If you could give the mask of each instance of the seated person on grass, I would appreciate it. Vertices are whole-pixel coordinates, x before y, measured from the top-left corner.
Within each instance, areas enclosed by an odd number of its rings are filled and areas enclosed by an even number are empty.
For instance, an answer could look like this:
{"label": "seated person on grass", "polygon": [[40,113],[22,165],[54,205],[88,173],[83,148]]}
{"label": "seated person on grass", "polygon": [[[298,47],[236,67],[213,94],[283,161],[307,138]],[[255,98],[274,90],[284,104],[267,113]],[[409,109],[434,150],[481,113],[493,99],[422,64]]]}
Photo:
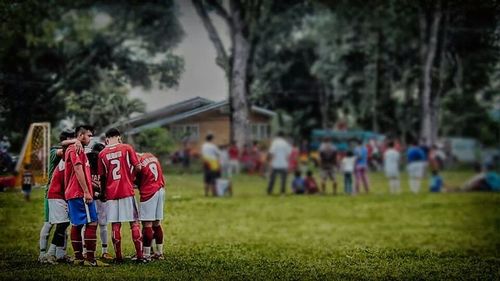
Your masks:
{"label": "seated person on grass", "polygon": [[305,192],[305,182],[303,178],[301,176],[301,172],[297,170],[296,172],[295,170],[294,178],[292,182],[292,192],[295,194],[304,194]]}
{"label": "seated person on grass", "polygon": [[441,192],[442,188],[443,188],[444,184],[442,177],[439,174],[438,170],[434,170],[433,169],[432,174],[430,181],[430,192]]}
{"label": "seated person on grass", "polygon": [[469,180],[461,187],[461,191],[500,191],[500,176],[494,169],[493,165],[487,165],[486,171],[482,172],[479,165],[475,167],[477,174]]}
{"label": "seated person on grass", "polygon": [[306,193],[309,194],[314,194],[319,193],[319,189],[317,184],[313,176],[312,171],[308,171],[305,180]]}

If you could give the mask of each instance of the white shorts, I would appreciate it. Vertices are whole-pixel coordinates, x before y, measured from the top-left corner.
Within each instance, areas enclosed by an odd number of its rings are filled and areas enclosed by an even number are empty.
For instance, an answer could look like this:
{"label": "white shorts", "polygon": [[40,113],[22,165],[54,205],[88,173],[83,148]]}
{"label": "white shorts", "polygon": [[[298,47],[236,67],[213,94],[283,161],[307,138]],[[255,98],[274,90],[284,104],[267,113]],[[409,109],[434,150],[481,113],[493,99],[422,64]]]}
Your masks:
{"label": "white shorts", "polygon": [[423,177],[424,169],[425,162],[413,162],[409,164],[408,164],[407,168],[410,178],[421,178]]}
{"label": "white shorts", "polygon": [[108,207],[107,218],[107,223],[124,222],[132,222],[138,220],[138,210],[134,195],[128,197],[115,200],[108,200],[107,203]]}
{"label": "white shorts", "polygon": [[49,223],[54,224],[69,222],[68,207],[68,205],[66,201],[62,199],[48,199],[49,213]]}
{"label": "white shorts", "polygon": [[108,219],[107,215],[108,211],[108,201],[104,202],[100,201],[101,200],[96,200],[96,205],[98,220],[98,224],[101,225],[105,225],[108,223]]}
{"label": "white shorts", "polygon": [[399,178],[400,174],[399,170],[397,169],[389,169],[385,170],[385,176],[388,178]]}
{"label": "white shorts", "polygon": [[148,200],[144,202],[140,202],[140,218],[139,216],[140,221],[154,221],[163,219],[164,208],[165,188],[161,188]]}

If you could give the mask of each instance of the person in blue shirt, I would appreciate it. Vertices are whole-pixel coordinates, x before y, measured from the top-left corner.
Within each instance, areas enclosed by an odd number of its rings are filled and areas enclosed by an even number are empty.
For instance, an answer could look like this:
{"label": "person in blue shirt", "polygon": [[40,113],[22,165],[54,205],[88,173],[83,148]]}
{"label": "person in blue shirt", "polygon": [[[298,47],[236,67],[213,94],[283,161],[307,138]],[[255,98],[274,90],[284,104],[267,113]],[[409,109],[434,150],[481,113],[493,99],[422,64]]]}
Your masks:
{"label": "person in blue shirt", "polygon": [[432,176],[430,180],[430,192],[441,192],[442,189],[444,185],[443,179],[442,178],[437,170],[433,170],[432,172]]}
{"label": "person in blue shirt", "polygon": [[295,194],[304,194],[305,192],[305,182],[303,178],[301,176],[301,172],[299,171],[295,171],[294,178],[292,182],[292,192]]}
{"label": "person in blue shirt", "polygon": [[367,194],[369,191],[369,183],[367,175],[368,163],[368,151],[366,146],[362,145],[360,140],[356,140],[357,145],[354,151],[356,156],[355,171],[355,194],[360,192],[359,184],[360,185],[361,181]]}
{"label": "person in blue shirt", "polygon": [[423,177],[426,161],[426,157],[424,151],[418,146],[417,146],[416,142],[412,142],[409,147],[407,151],[407,168],[409,176],[409,182],[410,190],[414,193],[419,193],[421,186],[421,181]]}

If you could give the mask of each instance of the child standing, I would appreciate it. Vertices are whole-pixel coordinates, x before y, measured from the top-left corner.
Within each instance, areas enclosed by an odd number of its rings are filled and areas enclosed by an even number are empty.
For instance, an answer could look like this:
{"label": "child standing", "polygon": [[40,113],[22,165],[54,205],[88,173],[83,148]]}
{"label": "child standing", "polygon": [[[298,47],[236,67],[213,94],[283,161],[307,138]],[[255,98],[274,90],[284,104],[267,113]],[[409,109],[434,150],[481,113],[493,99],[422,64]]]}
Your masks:
{"label": "child standing", "polygon": [[356,158],[353,153],[352,151],[348,151],[343,159],[341,164],[343,173],[344,173],[344,192],[347,194],[353,194],[352,186],[352,182],[355,163],[356,162]]}
{"label": "child standing", "polygon": [[303,178],[301,176],[301,172],[297,170],[294,175],[296,175],[295,176],[292,182],[292,192],[295,194],[304,194],[305,192],[305,182]]}
{"label": "child standing", "polygon": [[319,192],[319,189],[317,184],[313,176],[312,171],[308,170],[310,171],[307,171],[307,175],[305,179],[305,184],[306,192],[309,194],[315,194]]}
{"label": "child standing", "polygon": [[22,191],[24,195],[24,197],[26,201],[30,201],[30,194],[32,189],[32,185],[35,183],[33,174],[31,170],[31,165],[29,164],[24,165],[24,169],[22,177]]}

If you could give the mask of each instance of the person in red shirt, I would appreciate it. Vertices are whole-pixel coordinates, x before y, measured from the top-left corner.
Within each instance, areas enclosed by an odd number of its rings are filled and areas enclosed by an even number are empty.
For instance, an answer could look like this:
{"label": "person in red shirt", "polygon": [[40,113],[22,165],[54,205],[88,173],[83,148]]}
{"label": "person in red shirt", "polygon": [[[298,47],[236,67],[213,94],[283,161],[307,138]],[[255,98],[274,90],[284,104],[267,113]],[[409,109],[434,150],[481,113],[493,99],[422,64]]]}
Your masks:
{"label": "person in red shirt", "polygon": [[234,174],[239,174],[240,170],[240,162],[239,160],[240,156],[240,152],[237,145],[235,141],[232,141],[230,146],[228,150],[229,158],[229,175],[227,176],[231,177]]}
{"label": "person in red shirt", "polygon": [[138,154],[138,156],[142,169],[138,172],[136,180],[140,194],[140,220],[143,226],[144,255],[145,259],[151,259],[151,250],[152,240],[155,239],[157,250],[152,257],[155,259],[163,259],[163,231],[160,222],[163,218],[165,191],[164,187],[165,185],[162,168],[158,159],[152,153],[145,153],[143,154]]}
{"label": "person in red shirt", "polygon": [[[106,266],[108,265],[96,260],[94,254],[96,247],[96,243],[97,215],[95,202],[92,195],[93,194],[90,169],[90,165],[85,153],[76,154],[76,149],[74,143],[66,149],[64,160],[65,159],[64,181],[65,183],[65,198],[68,202],[69,214],[69,218],[72,225],[71,232],[71,236],[72,244],[75,255],[75,263],[90,266]],[[86,125],[76,127],[75,133],[77,138],[83,146],[88,145],[93,135],[93,127]],[[81,229],[85,226],[84,238],[87,251],[87,255],[84,261]]]}
{"label": "person in red shirt", "polygon": [[305,183],[306,191],[307,194],[315,194],[319,193],[319,189],[317,183],[314,178],[312,172],[313,171],[307,171],[307,175],[305,179]]}
{"label": "person in red shirt", "polygon": [[118,129],[112,128],[105,133],[106,141],[106,147],[99,153],[98,162],[98,174],[100,175],[101,185],[105,197],[108,201],[108,211],[107,216],[108,220],[112,225],[112,239],[115,251],[116,262],[122,262],[123,260],[121,249],[121,222],[129,222],[131,227],[132,237],[136,252],[137,262],[147,262],[143,257],[142,244],[142,237],[138,217],[137,205],[134,196],[133,182],[134,174],[134,170],[139,171],[141,167],[134,149],[130,145],[121,143],[121,135]]}

